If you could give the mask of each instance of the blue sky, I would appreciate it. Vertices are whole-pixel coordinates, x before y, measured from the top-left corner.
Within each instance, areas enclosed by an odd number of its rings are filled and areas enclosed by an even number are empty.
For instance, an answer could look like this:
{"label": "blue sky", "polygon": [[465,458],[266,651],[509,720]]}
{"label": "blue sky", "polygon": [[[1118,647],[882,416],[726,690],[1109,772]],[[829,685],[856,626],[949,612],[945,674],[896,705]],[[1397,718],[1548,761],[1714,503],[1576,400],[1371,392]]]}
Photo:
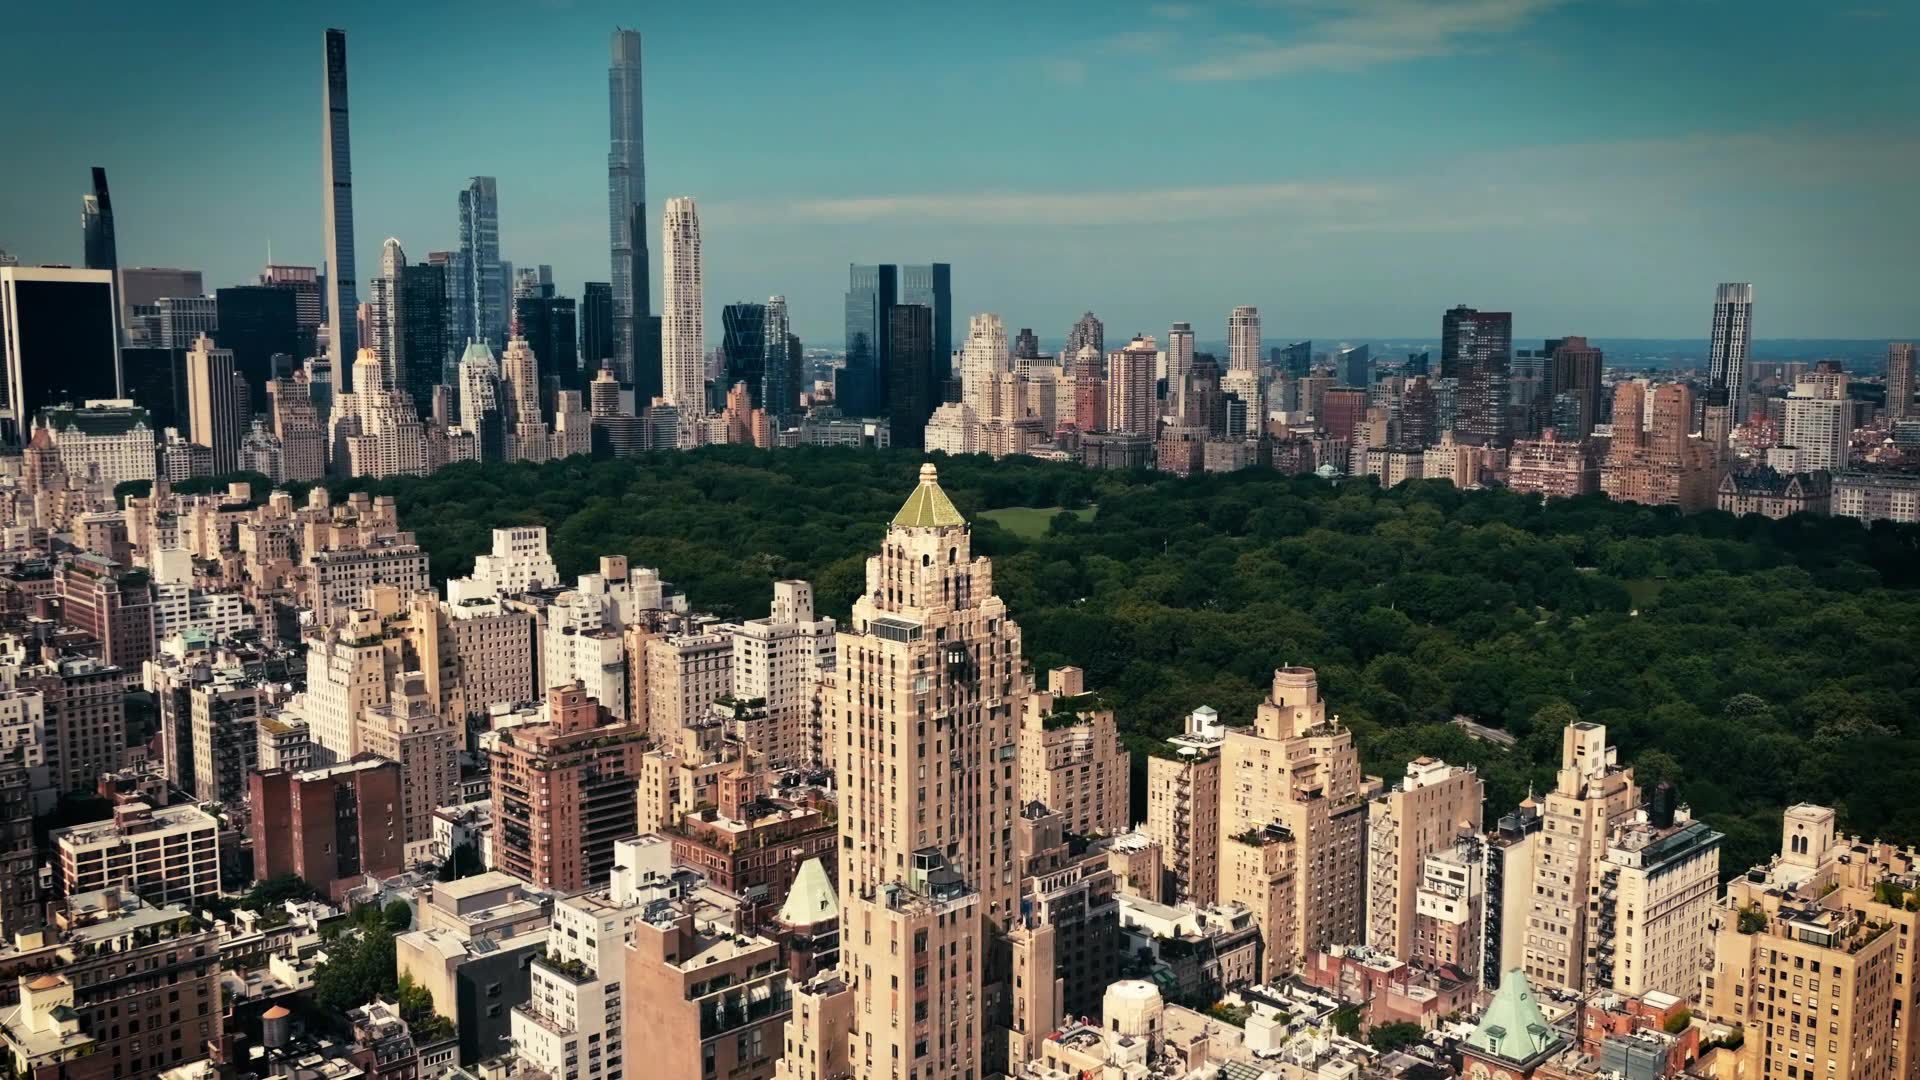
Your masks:
{"label": "blue sky", "polygon": [[1259,304],[1269,337],[1431,336],[1451,303],[1515,310],[1518,335],[1704,336],[1716,281],[1755,281],[1757,337],[1864,337],[1920,335],[1920,7],[1909,0],[1254,0],[1144,4],[1079,0],[780,4],[421,3],[403,4],[75,3],[10,10],[0,60],[16,93],[0,117],[0,246],[31,262],[79,262],[78,206],[90,165],[106,165],[113,185],[122,264],[200,267],[211,287],[250,278],[265,260],[319,262],[321,40],[329,24],[349,31],[358,248],[363,275],[390,234],[416,259],[454,243],[456,193],[474,173],[499,177],[503,253],[518,264],[552,263],[565,293],[606,277],[606,36],[617,23],[645,34],[649,203],[695,195],[706,227],[707,302],[715,341],[722,302],[784,293],[809,344],[838,345],[847,262],[949,260],[960,314],[984,309],[1055,338],[1089,307],[1118,335],[1186,319],[1218,338],[1232,304]]}

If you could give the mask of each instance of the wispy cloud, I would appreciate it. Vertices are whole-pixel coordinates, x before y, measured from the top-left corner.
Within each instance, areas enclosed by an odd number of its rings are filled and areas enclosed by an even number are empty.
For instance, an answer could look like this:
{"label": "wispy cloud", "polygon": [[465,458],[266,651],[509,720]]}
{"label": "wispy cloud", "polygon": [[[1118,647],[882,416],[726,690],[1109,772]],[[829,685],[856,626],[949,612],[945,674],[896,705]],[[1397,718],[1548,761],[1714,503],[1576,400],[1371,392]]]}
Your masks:
{"label": "wispy cloud", "polygon": [[1173,21],[1182,21],[1190,19],[1197,13],[1197,9],[1190,4],[1178,3],[1162,3],[1153,5],[1149,9],[1150,14],[1157,18]]}
{"label": "wispy cloud", "polygon": [[1369,183],[1332,182],[1252,184],[1115,192],[1038,192],[934,193],[803,200],[775,203],[729,204],[708,215],[731,223],[762,222],[843,225],[889,222],[1026,226],[1154,225],[1206,220],[1222,220],[1277,213],[1322,216],[1342,208],[1377,203],[1386,197],[1386,189]]}
{"label": "wispy cloud", "polygon": [[1047,63],[1043,69],[1046,77],[1049,81],[1064,85],[1077,86],[1085,83],[1088,73],[1088,66],[1085,61],[1073,58],[1062,58]]}
{"label": "wispy cloud", "polygon": [[1286,37],[1267,34],[1242,35],[1228,48],[1175,70],[1178,77],[1198,81],[1259,79],[1316,70],[1353,70],[1373,65],[1450,54],[1472,39],[1512,32],[1567,0],[1276,0],[1272,5],[1292,12],[1298,30]]}

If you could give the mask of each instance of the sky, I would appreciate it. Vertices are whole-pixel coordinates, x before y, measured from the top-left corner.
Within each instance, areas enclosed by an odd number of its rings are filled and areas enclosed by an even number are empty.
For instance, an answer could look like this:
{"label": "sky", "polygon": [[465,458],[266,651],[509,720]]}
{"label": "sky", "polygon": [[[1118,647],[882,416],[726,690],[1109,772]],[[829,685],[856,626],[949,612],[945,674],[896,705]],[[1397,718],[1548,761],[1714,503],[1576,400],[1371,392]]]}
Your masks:
{"label": "sky", "polygon": [[839,347],[848,262],[951,262],[957,331],[975,310],[1056,339],[1088,308],[1103,316],[1110,339],[1188,319],[1203,339],[1222,338],[1232,305],[1258,304],[1268,340],[1436,336],[1442,309],[1457,303],[1515,312],[1516,336],[1705,337],[1717,281],[1756,283],[1755,337],[1912,337],[1920,330],[1920,5],[1908,0],[1020,0],[685,4],[567,2],[73,3],[13,9],[0,48],[13,103],[0,113],[0,247],[28,262],[80,262],[79,203],[94,164],[109,169],[121,264],[200,268],[210,288],[249,281],[266,261],[320,263],[322,38],[329,25],[349,32],[357,260],[366,277],[390,235],[417,261],[456,242],[456,194],[473,174],[498,177],[503,256],[520,266],[550,262],[564,295],[607,277],[607,37],[618,24],[644,33],[648,188],[658,297],[658,211],[669,195],[695,196],[702,214],[710,343],[725,302],[784,294],[807,344]]}

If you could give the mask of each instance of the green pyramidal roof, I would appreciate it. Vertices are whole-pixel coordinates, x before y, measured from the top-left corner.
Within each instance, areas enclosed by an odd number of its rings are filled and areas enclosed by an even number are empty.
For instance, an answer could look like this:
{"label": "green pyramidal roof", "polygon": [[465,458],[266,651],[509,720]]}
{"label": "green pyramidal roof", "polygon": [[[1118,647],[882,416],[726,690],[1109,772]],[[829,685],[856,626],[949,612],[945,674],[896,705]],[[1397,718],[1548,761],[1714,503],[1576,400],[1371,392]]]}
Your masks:
{"label": "green pyramidal roof", "polygon": [[1469,1046],[1484,1053],[1512,1062],[1525,1062],[1556,1048],[1565,1038],[1549,1025],[1523,970],[1516,968],[1503,976],[1499,989],[1468,1040]]}
{"label": "green pyramidal roof", "polygon": [[913,528],[926,527],[943,527],[965,525],[964,519],[937,483],[937,467],[930,462],[921,466],[919,485],[892,520],[893,525]]}
{"label": "green pyramidal roof", "polygon": [[776,918],[778,922],[791,926],[811,926],[839,917],[840,910],[834,890],[823,864],[818,857],[805,861],[799,870],[784,904]]}

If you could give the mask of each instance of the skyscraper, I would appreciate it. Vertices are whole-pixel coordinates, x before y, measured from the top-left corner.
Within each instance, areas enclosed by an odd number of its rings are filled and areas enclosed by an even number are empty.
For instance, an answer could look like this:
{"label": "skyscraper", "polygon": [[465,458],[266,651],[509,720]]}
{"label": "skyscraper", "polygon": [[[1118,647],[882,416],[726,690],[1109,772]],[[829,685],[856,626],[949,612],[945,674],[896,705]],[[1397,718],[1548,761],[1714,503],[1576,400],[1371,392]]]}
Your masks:
{"label": "skyscraper", "polygon": [[1152,436],[1157,433],[1158,417],[1154,389],[1158,347],[1151,337],[1136,336],[1123,348],[1109,355],[1105,431]]}
{"label": "skyscraper", "polygon": [[608,158],[614,372],[621,381],[635,386],[637,400],[648,401],[663,391],[661,341],[648,341],[652,314],[647,229],[642,80],[642,41],[639,31],[616,29],[612,36],[609,75],[610,152]]}
{"label": "skyscraper", "polygon": [[1069,331],[1065,345],[1061,351],[1061,356],[1078,356],[1080,347],[1090,345],[1098,355],[1105,356],[1104,341],[1104,325],[1090,310],[1080,318]]}
{"label": "skyscraper", "polygon": [[426,262],[402,267],[399,322],[403,345],[396,387],[411,396],[417,413],[423,417],[431,414],[434,386],[445,379],[447,370],[452,367],[455,341],[450,329],[450,311],[447,293],[447,264]]}
{"label": "skyscraper", "polygon": [[898,303],[898,268],[890,264],[850,265],[845,307],[845,362],[836,383],[836,399],[842,412],[848,416],[874,416],[886,407],[885,377],[888,366],[886,322],[888,309]]}
{"label": "skyscraper", "polygon": [[105,170],[100,166],[91,169],[92,193],[83,197],[83,228],[85,269],[118,270],[114,217]]}
{"label": "skyscraper", "polygon": [[935,406],[932,308],[917,304],[896,304],[887,310],[887,351],[890,367],[886,373],[887,405],[893,447],[923,447],[926,426]]}
{"label": "skyscraper", "polygon": [[767,301],[763,326],[763,375],[760,401],[763,408],[773,417],[792,414],[798,411],[799,377],[789,354],[788,339],[791,333],[789,313],[784,296],[776,295]]}
{"label": "skyscraper", "polygon": [[[250,408],[264,413],[267,406],[265,384],[277,375],[289,372],[299,344],[295,295],[287,290],[266,286],[237,286],[216,290],[216,329],[213,336],[218,347],[232,351],[235,370],[248,384]],[[275,371],[274,356],[285,356],[286,372]]]}
{"label": "skyscraper", "polygon": [[595,379],[598,371],[614,359],[614,323],[612,285],[605,282],[586,282],[578,313],[581,366],[587,379]]}
{"label": "skyscraper", "polygon": [[340,391],[351,390],[348,369],[358,352],[357,318],[358,308],[354,246],[346,41],[344,31],[329,28],[325,35],[325,58],[323,155],[324,245],[328,260],[327,293],[328,357],[341,380]]}
{"label": "skyscraper", "polygon": [[1257,371],[1259,366],[1261,330],[1260,316],[1257,307],[1246,305],[1234,307],[1230,314],[1228,329],[1228,371]]}
{"label": "skyscraper", "polygon": [[1897,420],[1911,417],[1915,413],[1914,400],[1916,366],[1916,348],[1914,343],[1889,343],[1888,349],[1886,385],[1887,389],[1886,410],[1890,419]]}
{"label": "skyscraper", "polygon": [[583,370],[579,356],[576,303],[572,298],[557,295],[552,283],[540,283],[516,296],[513,302],[514,320],[520,337],[526,340],[538,358],[542,372],[547,378],[557,379],[560,389],[586,392],[591,373]]}
{"label": "skyscraper", "polygon": [[1483,312],[1461,305],[1443,314],[1442,353],[1442,378],[1458,378],[1458,402],[1454,429],[1459,442],[1477,445],[1505,445],[1509,430],[1507,418],[1512,347],[1511,312]]}
{"label": "skyscraper", "polygon": [[1300,378],[1308,375],[1312,368],[1312,340],[1307,340],[1290,344],[1280,351],[1280,356],[1276,358],[1276,363],[1281,365],[1283,374],[1290,378]]}
{"label": "skyscraper", "polygon": [[1749,283],[1723,283],[1718,286],[1715,301],[1709,355],[1710,403],[1727,405],[1732,423],[1737,424],[1745,420],[1747,413],[1748,364],[1751,340],[1751,321],[1753,301],[1753,286]]}
{"label": "skyscraper", "polygon": [[1013,349],[1013,356],[1016,360],[1023,359],[1036,359],[1040,356],[1038,339],[1030,328],[1021,328],[1014,340]]}
{"label": "skyscraper", "polygon": [[922,305],[930,308],[932,321],[933,385],[937,397],[942,386],[952,375],[951,266],[945,263],[901,266],[900,303]]}
{"label": "skyscraper", "polygon": [[[258,285],[284,289],[294,294],[298,343],[297,359],[304,359],[313,355],[317,345],[318,328],[325,322],[326,304],[318,271],[315,267],[269,264],[257,280]],[[177,295],[200,295],[200,288]]]}
{"label": "skyscraper", "polygon": [[232,350],[216,347],[213,339],[201,335],[187,355],[188,410],[191,440],[212,450],[212,465],[215,476],[231,473],[238,467],[238,449],[248,410],[246,399],[240,391],[239,377]]}
{"label": "skyscraper", "polygon": [[400,318],[402,279],[406,265],[404,252],[397,238],[390,237],[383,243],[379,275],[370,283],[368,326],[370,340],[366,344],[380,359],[386,387],[398,386],[404,348],[402,337],[403,331]]}
{"label": "skyscraper", "polygon": [[686,415],[706,412],[703,283],[700,224],[696,204],[692,197],[673,197],[666,202],[663,225],[662,398]]}
{"label": "skyscraper", "polygon": [[993,389],[999,374],[1007,368],[1007,340],[1004,324],[999,316],[991,313],[978,313],[971,317],[967,339],[963,347],[961,379],[962,385],[962,402],[983,418],[992,412]]}
{"label": "skyscraper", "polygon": [[1336,365],[1336,370],[1343,386],[1365,388],[1371,386],[1371,356],[1370,345],[1363,345],[1341,350]]}
{"label": "skyscraper", "polygon": [[466,278],[464,292],[465,310],[456,314],[467,337],[487,341],[493,348],[504,348],[507,329],[507,285],[500,257],[498,196],[495,177],[477,175],[459,195],[460,262]]}
{"label": "skyscraper", "polygon": [[1604,359],[1601,350],[1590,346],[1585,337],[1568,337],[1560,340],[1552,350],[1549,386],[1554,397],[1564,394],[1572,395],[1578,403],[1580,415],[1575,430],[1561,430],[1557,433],[1564,439],[1583,439],[1590,435],[1597,420],[1601,391],[1601,378]]}
{"label": "skyscraper", "polygon": [[0,353],[5,362],[0,394],[7,406],[5,437],[15,445],[23,444],[39,409],[63,403],[82,405],[86,400],[121,396],[122,380],[114,274],[110,271],[0,266]]}
{"label": "skyscraper", "polygon": [[[722,353],[724,368],[722,391],[728,391],[738,383],[746,383],[751,407],[763,408],[765,387],[764,381],[768,357],[766,336],[767,306],[759,303],[737,302],[724,305]],[[784,339],[778,357],[784,359]]]}

